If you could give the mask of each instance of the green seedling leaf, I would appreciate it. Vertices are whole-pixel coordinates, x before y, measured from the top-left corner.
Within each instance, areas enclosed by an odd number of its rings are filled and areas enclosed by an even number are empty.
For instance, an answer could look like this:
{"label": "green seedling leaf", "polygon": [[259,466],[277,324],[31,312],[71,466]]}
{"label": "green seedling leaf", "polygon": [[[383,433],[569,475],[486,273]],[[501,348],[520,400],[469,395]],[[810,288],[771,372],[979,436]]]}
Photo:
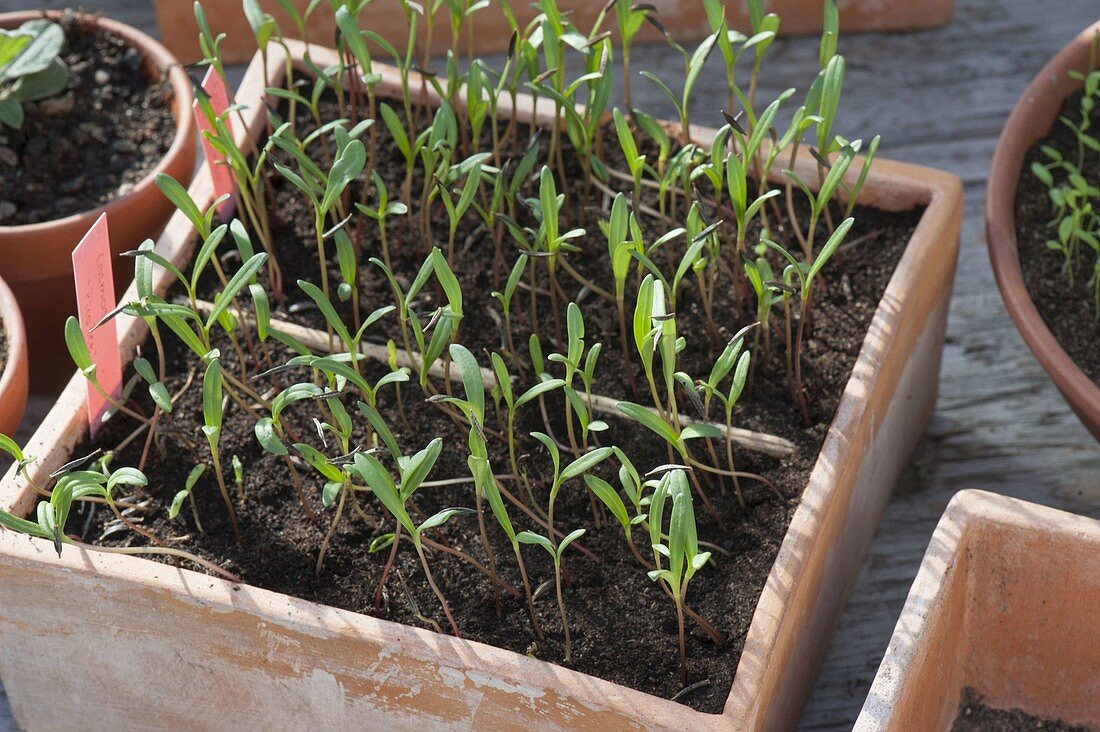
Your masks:
{"label": "green seedling leaf", "polygon": [[439,527],[455,516],[473,514],[477,512],[472,509],[461,507],[451,507],[440,511],[426,519],[417,529],[417,534]]}
{"label": "green seedling leaf", "polygon": [[603,447],[592,450],[578,458],[561,471],[559,482],[563,483],[568,480],[578,477],[587,472],[603,461],[611,455],[612,451],[610,447]]}
{"label": "green seedling leaf", "polygon": [[451,344],[449,350],[452,360],[457,367],[462,379],[466,400],[473,405],[474,411],[478,420],[483,422],[485,417],[485,402],[484,385],[479,365],[474,357],[467,348],[459,344]]}
{"label": "green seedling leaf", "polygon": [[540,546],[548,552],[552,558],[556,560],[558,555],[555,547],[551,541],[546,537],[530,531],[523,531],[516,534],[516,539],[519,543]]}
{"label": "green seedling leaf", "polygon": [[332,304],[321,289],[312,283],[304,280],[298,280],[297,284],[315,303],[327,322],[333,329],[342,342],[350,346],[352,339],[342,319],[336,311]]}
{"label": "green seedling leaf", "polygon": [[82,329],[78,320],[75,316],[69,316],[66,321],[64,333],[65,341],[71,357],[78,369],[91,378],[94,373],[95,366],[92,360]]}
{"label": "green seedling leaf", "polygon": [[250,259],[236,272],[222,291],[216,297],[214,306],[206,321],[206,329],[209,330],[225,311],[236,296],[265,264],[268,255],[262,252],[256,254]]}
{"label": "green seedling leaf", "polygon": [[343,487],[343,481],[327,481],[323,487],[322,494],[322,504],[324,508],[331,508],[335,503]]}
{"label": "green seedling leaf", "polygon": [[831,236],[814,261],[806,277],[807,284],[812,282],[813,278],[817,275],[837,250],[854,223],[854,219],[850,217],[839,224]]}
{"label": "green seedling leaf", "polygon": [[680,434],[682,440],[688,440],[702,438],[715,438],[724,436],[722,430],[713,425],[705,423],[693,423],[684,427]]}
{"label": "green seedling leaf", "polygon": [[393,459],[398,460],[402,455],[399,447],[390,429],[378,411],[373,406],[361,401],[357,403],[359,409],[367,418],[371,425],[382,440]]}
{"label": "green seedling leaf", "polygon": [[631,525],[631,520],[625,505],[615,489],[606,481],[594,475],[585,475],[584,479],[587,486],[608,509],[618,522],[628,531]]}
{"label": "green seedling leaf", "polygon": [[543,381],[533,386],[521,395],[515,402],[515,409],[543,395],[565,386],[565,381],[558,378]]}
{"label": "green seedling leaf", "polygon": [[209,359],[203,380],[203,407],[204,423],[207,428],[220,430],[222,423],[222,380],[220,360],[215,349],[213,356]]}
{"label": "green seedling leaf", "polygon": [[279,456],[283,456],[288,455],[288,450],[286,446],[278,436],[271,418],[265,417],[257,421],[254,429],[257,439],[266,452]]}
{"label": "green seedling leaf", "polygon": [[627,416],[643,425],[671,444],[677,444],[678,436],[674,428],[667,423],[652,411],[645,407],[634,403],[624,401],[616,404],[617,408]]}

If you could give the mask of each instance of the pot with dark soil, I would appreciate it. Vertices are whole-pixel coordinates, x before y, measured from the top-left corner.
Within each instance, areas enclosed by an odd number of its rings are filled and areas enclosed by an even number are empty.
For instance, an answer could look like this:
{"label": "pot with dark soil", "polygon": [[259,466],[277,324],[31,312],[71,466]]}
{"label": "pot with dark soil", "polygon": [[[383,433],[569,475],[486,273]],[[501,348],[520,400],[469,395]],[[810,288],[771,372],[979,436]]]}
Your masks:
{"label": "pot with dark soil", "polygon": [[1024,92],[1005,125],[992,161],[986,203],[986,227],[991,261],[1005,304],[1025,341],[1085,426],[1100,440],[1100,242],[1100,145],[1096,134],[1100,117],[1096,102],[1100,101],[1100,27],[1099,23],[1084,31],[1046,65]]}
{"label": "pot with dark soil", "polygon": [[21,313],[14,296],[7,284],[0,277],[0,434],[13,434],[19,425],[26,405],[28,386],[28,374],[26,334]]}
{"label": "pot with dark soil", "polygon": [[[218,119],[210,142],[231,161],[241,218],[226,226],[214,218],[208,170],[186,191],[165,177],[158,182],[181,207],[155,249],[137,253],[137,276],[120,312],[123,353],[134,370],[106,425],[90,438],[81,411],[96,376],[74,320],[66,334],[79,371],[19,459],[37,458],[0,482],[4,523],[35,538],[0,531],[0,581],[21,588],[0,613],[0,667],[18,719],[47,727],[71,718],[75,707],[38,703],[44,690],[25,669],[30,630],[52,613],[35,609],[60,562],[99,624],[127,618],[101,675],[73,678],[62,696],[126,727],[147,713],[194,726],[313,719],[362,729],[398,717],[432,727],[774,728],[794,725],[885,501],[932,409],[957,245],[962,188],[949,174],[855,155],[878,146],[841,139],[831,127],[843,64],[826,34],[819,76],[788,137],[761,145],[781,100],[715,130],[607,109],[609,45],[596,28],[590,44],[564,17],[545,17],[536,36],[522,35],[503,77],[476,60],[463,75],[454,65],[430,78],[372,61],[351,15],[341,15],[340,51],[273,42],[254,60],[237,95],[235,139]],[[159,686],[174,654],[187,667],[212,669],[220,693],[200,710],[191,703],[192,673],[172,673],[178,693],[139,701],[124,677]],[[40,643],[31,663],[82,664],[99,634],[92,630],[77,643]],[[709,48],[736,56],[721,27],[693,55],[685,100]],[[98,704],[96,686],[114,678],[111,710]],[[274,38],[270,20],[256,16],[257,35]],[[645,7],[623,7],[626,28]],[[562,58],[583,78],[569,84]]]}
{"label": "pot with dark soil", "polygon": [[1100,697],[1096,670],[1100,665],[1100,631],[1093,620],[1100,593],[1100,521],[985,492],[966,490],[955,495],[937,526],[856,725],[857,732],[1038,729],[1061,730],[1096,729],[1100,722]]}
{"label": "pot with dark soil", "polygon": [[[59,391],[71,369],[60,333],[65,317],[76,311],[70,252],[103,211],[108,215],[114,254],[134,248],[146,238],[157,236],[174,209],[153,184],[155,173],[164,172],[188,181],[194,166],[196,146],[191,83],[177,60],[152,38],[129,26],[102,17],[71,13],[20,12],[0,14],[2,38],[13,58],[0,69],[0,275],[8,281],[27,318],[34,391]],[[112,261],[116,294],[121,294],[132,277],[132,261],[116,258]]]}

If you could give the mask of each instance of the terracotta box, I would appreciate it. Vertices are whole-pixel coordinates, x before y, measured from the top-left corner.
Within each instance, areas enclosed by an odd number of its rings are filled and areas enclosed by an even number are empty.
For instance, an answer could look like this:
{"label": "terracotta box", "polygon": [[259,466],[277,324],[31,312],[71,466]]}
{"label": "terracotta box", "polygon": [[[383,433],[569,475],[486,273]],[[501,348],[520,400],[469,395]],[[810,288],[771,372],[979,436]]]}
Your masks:
{"label": "terracotta box", "polygon": [[[947,173],[878,159],[860,201],[888,210],[927,207],[879,306],[825,442],[755,612],[724,713],[712,715],[515,653],[320,605],[140,559],[66,551],[59,560],[50,544],[0,531],[0,584],[6,591],[0,610],[0,670],[19,723],[47,729],[90,716],[124,730],[149,722],[193,728],[327,726],[357,729],[377,727],[433,729],[787,729],[796,723],[883,508],[934,407],[940,359],[957,252],[962,200],[960,180]],[[83,377],[76,375],[25,450],[39,458],[30,471],[40,481],[69,458],[86,431]],[[246,106],[247,134],[260,135],[263,68],[257,58],[247,73],[236,101]],[[159,253],[180,264],[189,260],[195,238],[184,216],[176,214],[158,243]],[[0,506],[22,513],[30,511],[37,499],[26,478],[9,473],[0,483]],[[127,359],[146,335],[143,321],[122,320],[119,334]],[[204,169],[190,188],[200,206],[212,200],[210,176]],[[282,78],[283,58],[272,52],[266,70],[275,84]],[[399,89],[394,69],[383,69],[382,97]],[[524,97],[516,114],[549,120]],[[335,62],[333,52],[312,47],[311,56],[320,65]],[[157,286],[163,293],[171,277],[159,268]],[[59,668],[96,669],[89,674],[57,674]],[[290,47],[299,68],[304,47],[296,42]],[[715,131],[699,128],[693,133],[703,144]],[[172,693],[147,694],[149,688],[172,689]]]}
{"label": "terracotta box", "polygon": [[[838,0],[842,32],[920,30],[942,27],[951,21],[955,0]],[[154,0],[160,34],[166,46],[187,63],[201,57],[192,0]],[[254,37],[239,2],[209,1],[202,3],[213,32],[228,34],[222,49],[226,62],[247,63],[255,49]],[[700,0],[653,0],[659,19],[679,42],[701,39],[711,32]],[[782,20],[780,33],[786,35],[815,34],[821,31],[824,0],[766,0],[766,11],[778,13]],[[396,0],[375,0],[361,14],[361,25],[399,45],[409,35],[405,19]],[[493,0],[491,6],[475,15],[473,24],[479,54],[507,51],[511,32],[504,17]],[[557,0],[559,9],[570,14],[574,23],[587,33],[606,0]],[[310,41],[329,46],[334,36],[335,24],[331,11],[324,5],[311,18],[307,28]],[[450,34],[444,5],[433,33],[433,52],[443,54],[449,46]],[[733,27],[746,31],[750,28],[744,0],[726,0],[727,12]],[[295,26],[276,0],[260,0],[261,7],[275,18],[288,34]],[[524,25],[536,15],[529,1],[511,3],[518,21]],[[647,24],[639,34],[638,42],[660,41],[663,37]],[[300,13],[309,4],[306,0],[293,0]],[[421,44],[426,34],[420,32]]]}
{"label": "terracotta box", "polygon": [[858,732],[949,730],[955,717],[963,688],[972,686],[992,708],[1019,708],[1031,715],[1078,724],[1100,725],[1100,625],[1095,616],[1100,603],[1100,525],[1098,521],[987,492],[967,490],[955,495],[936,529],[856,726]]}

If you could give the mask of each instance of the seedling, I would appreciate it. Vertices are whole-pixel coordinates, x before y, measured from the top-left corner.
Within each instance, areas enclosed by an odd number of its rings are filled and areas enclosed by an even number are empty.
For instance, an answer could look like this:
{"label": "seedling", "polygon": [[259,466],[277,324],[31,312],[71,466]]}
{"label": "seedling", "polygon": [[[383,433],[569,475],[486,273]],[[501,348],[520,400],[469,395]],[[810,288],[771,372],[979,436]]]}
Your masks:
{"label": "seedling", "polygon": [[[811,264],[808,265],[798,260],[782,247],[774,242],[763,238],[763,243],[783,255],[789,264],[784,271],[785,281],[796,279],[800,282],[800,309],[797,334],[792,345],[788,342],[788,351],[793,361],[793,389],[807,425],[811,424],[809,410],[802,384],[801,371],[801,347],[809,314],[814,282],[815,278],[837,250],[854,223],[854,219],[848,218],[843,221],[833,233]],[[790,331],[789,309],[787,323],[788,340]]]}
{"label": "seedling", "polygon": [[188,502],[192,510],[192,516],[199,531],[203,531],[201,522],[193,499],[192,492],[196,484],[205,471],[206,467],[205,463],[199,463],[192,468],[185,482],[185,487],[176,494],[169,508],[169,518],[174,519],[178,516],[182,508],[184,501]]}
{"label": "seedling", "polygon": [[704,39],[690,56],[679,46],[671,44],[684,55],[686,71],[681,93],[678,95],[674,94],[667,84],[651,71],[640,72],[644,76],[655,84],[673,104],[679,117],[681,132],[681,142],[686,145],[690,139],[690,124],[689,109],[691,96],[706,61],[714,47],[718,37],[717,33],[713,33]]}
{"label": "seedling", "polygon": [[431,472],[442,449],[442,439],[436,438],[424,449],[398,463],[400,483],[395,483],[389,471],[372,455],[361,453],[355,454],[354,465],[349,469],[366,484],[404,530],[408,533],[419,558],[428,582],[439,601],[455,636],[461,635],[448,603],[434,580],[424,551],[422,533],[441,526],[454,516],[474,512],[465,508],[447,508],[416,524],[409,514],[406,505],[416,491]]}
{"label": "seedling", "polygon": [[535,432],[531,434],[545,446],[551,458],[553,467],[553,479],[549,493],[547,515],[547,536],[530,531],[520,532],[516,538],[521,543],[539,545],[549,553],[553,562],[555,574],[555,586],[565,639],[565,659],[568,664],[571,657],[571,639],[566,608],[562,592],[561,575],[561,561],[565,549],[585,533],[585,529],[576,529],[565,535],[559,543],[556,539],[554,515],[556,500],[562,486],[569,481],[583,476],[613,454],[610,447],[599,448],[586,453],[578,458],[562,469],[560,452],[555,442],[548,434]]}
{"label": "seedling", "polygon": [[497,384],[497,389],[506,406],[506,424],[505,433],[507,438],[510,463],[513,474],[520,477],[527,492],[529,504],[533,506],[537,505],[525,472],[521,471],[517,462],[515,431],[515,420],[517,411],[520,407],[564,386],[566,382],[562,379],[548,378],[535,384],[517,397],[513,392],[512,377],[503,358],[494,352],[491,357]]}
{"label": "seedling", "polygon": [[[649,525],[655,568],[648,573],[652,580],[662,583],[670,593],[675,603],[679,635],[680,677],[681,686],[687,684],[687,659],[685,633],[684,605],[690,581],[710,561],[711,553],[699,550],[690,486],[683,470],[676,469],[665,474],[658,483],[650,502]],[[664,513],[667,502],[671,496],[672,504],[666,543],[664,532]]]}

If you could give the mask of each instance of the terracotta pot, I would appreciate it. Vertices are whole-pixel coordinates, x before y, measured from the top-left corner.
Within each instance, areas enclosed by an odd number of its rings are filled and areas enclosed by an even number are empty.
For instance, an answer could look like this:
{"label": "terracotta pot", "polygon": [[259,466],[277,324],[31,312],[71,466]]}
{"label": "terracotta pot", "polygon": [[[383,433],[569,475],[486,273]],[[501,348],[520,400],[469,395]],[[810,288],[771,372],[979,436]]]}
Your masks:
{"label": "terracotta pot", "polygon": [[[0,667],[17,721],[29,727],[50,727],[93,714],[105,724],[132,728],[153,714],[164,723],[200,727],[328,724],[360,729],[397,722],[397,727],[563,729],[780,729],[794,726],[890,492],[933,409],[957,251],[962,203],[961,182],[951,174],[880,159],[873,167],[860,200],[888,211],[927,207],[878,308],[828,434],[757,607],[723,714],[709,714],[516,653],[324,606],[131,557],[85,555],[67,549],[60,561],[49,544],[0,531],[0,586],[13,588],[0,608]],[[85,433],[85,383],[77,374],[25,449],[37,457],[28,478],[41,480],[67,460]],[[247,134],[261,134],[263,68],[255,59],[236,98],[246,106]],[[188,262],[196,239],[184,216],[176,214],[158,243],[158,251],[178,263]],[[0,483],[0,506],[25,515],[37,500],[27,477],[9,473]],[[80,642],[43,630],[80,605],[82,621]],[[120,337],[127,358],[147,334],[143,320],[120,323]],[[212,199],[211,181],[205,169],[190,188],[199,205]],[[536,112],[526,96],[515,114],[547,123],[549,105]],[[400,93],[395,69],[377,67],[383,75],[381,95]],[[278,84],[284,61],[276,52],[268,58],[268,75]],[[97,672],[54,679],[56,667],[85,667]],[[313,47],[310,55],[317,64],[335,63],[334,53]],[[696,140],[704,145],[715,131],[696,127]],[[156,285],[163,293],[171,282],[160,268]],[[72,591],[57,592],[58,577],[73,582]],[[290,44],[300,70],[303,44]],[[172,694],[143,693],[163,684]],[[806,178],[814,162],[804,155]]]}
{"label": "terracotta pot", "polygon": [[859,732],[950,730],[964,687],[973,687],[994,708],[1019,708],[1031,715],[1078,724],[1100,725],[1100,625],[1096,621],[1096,609],[1100,602],[1100,521],[981,491],[966,490],[953,497],[932,538],[866,702],[855,727]]}
{"label": "terracotta pot", "polygon": [[7,352],[6,360],[0,363],[0,434],[13,435],[20,424],[27,400],[28,380],[27,340],[21,312],[12,292],[3,279],[0,279],[0,334],[4,336]]}
{"label": "terracotta pot", "polygon": [[1031,147],[1050,133],[1061,111],[1065,98],[1081,88],[1081,83],[1067,76],[1070,70],[1087,71],[1091,45],[1100,28],[1098,23],[1084,31],[1048,63],[1026,89],[1006,122],[993,156],[986,196],[986,226],[988,246],[994,274],[1006,306],[1024,340],[1080,419],[1096,438],[1100,440],[1100,387],[1079,368],[1060,345],[1043,320],[1030,297],[1023,276],[1018,254],[1015,214],[1015,200],[1025,158]]}
{"label": "terracotta pot", "polygon": [[[917,3],[906,0],[838,0],[843,32],[918,30],[942,27],[952,19],[954,0],[927,0]],[[201,59],[192,0],[154,0],[160,34],[166,46],[187,62]],[[206,2],[203,7],[213,31],[228,34],[221,48],[226,63],[247,63],[255,50],[254,36],[239,2]],[[711,32],[700,0],[653,0],[660,20],[679,42],[701,39]],[[817,34],[822,28],[822,0],[774,0],[765,4],[768,12],[777,12],[783,20],[779,32],[784,35]],[[479,54],[507,51],[511,32],[496,2],[474,16],[473,26]],[[397,5],[375,2],[362,12],[360,24],[392,42],[403,41],[409,34],[404,16]],[[606,2],[586,0],[557,0],[559,9],[570,14],[573,22],[587,32]],[[311,16],[307,29],[310,42],[331,44],[335,31],[334,17],[326,5]],[[450,31],[445,10],[441,10],[433,34],[433,52],[443,55],[450,45]],[[729,0],[726,5],[731,24],[745,32],[750,27],[745,3],[741,0]],[[276,19],[285,32],[293,31],[294,25],[276,0],[260,0],[261,7]],[[512,3],[518,22],[525,24],[537,14],[529,2]],[[657,31],[647,24],[638,35],[638,42],[652,42],[664,39]],[[293,0],[300,13],[309,4],[307,0]],[[426,36],[421,27],[420,42],[424,44]]]}
{"label": "terracotta pot", "polygon": [[[196,134],[191,109],[192,85],[177,59],[155,40],[130,26],[108,19],[89,16],[89,20],[126,41],[141,53],[148,74],[157,79],[166,73],[171,84],[176,133],[167,155],[130,192],[98,208],[48,222],[15,226],[0,226],[0,276],[6,279],[22,308],[26,320],[32,368],[31,388],[36,392],[58,392],[71,374],[72,362],[64,345],[62,327],[67,316],[77,312],[70,253],[101,213],[108,213],[113,254],[136,248],[144,239],[156,237],[175,208],[154,185],[155,174],[164,172],[186,184],[191,178],[195,166]],[[113,263],[116,294],[121,294],[133,276],[132,260],[115,257]],[[28,20],[44,16],[41,12],[0,13],[0,28],[13,28]],[[49,13],[55,20],[59,13]]]}

